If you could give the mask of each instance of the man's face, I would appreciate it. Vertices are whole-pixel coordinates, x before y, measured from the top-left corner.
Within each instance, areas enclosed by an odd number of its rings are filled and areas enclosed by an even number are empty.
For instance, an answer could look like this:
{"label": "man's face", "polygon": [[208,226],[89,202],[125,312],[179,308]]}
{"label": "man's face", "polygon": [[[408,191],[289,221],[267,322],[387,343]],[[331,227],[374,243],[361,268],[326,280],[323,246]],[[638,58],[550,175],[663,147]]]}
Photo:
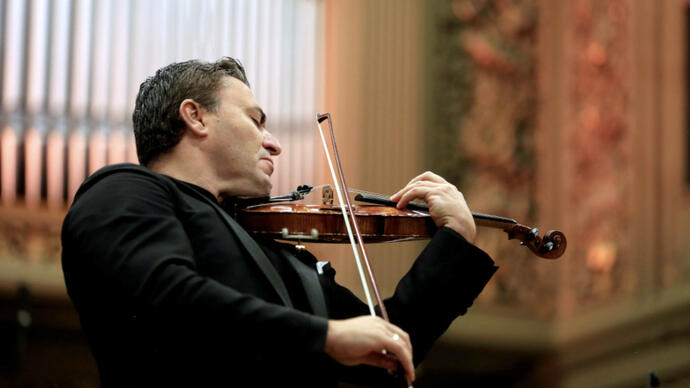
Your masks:
{"label": "man's face", "polygon": [[220,196],[235,196],[252,197],[269,195],[272,185],[270,177],[274,169],[273,156],[279,155],[281,151],[280,143],[266,128],[266,117],[256,101],[252,92],[245,84],[233,77],[227,76],[219,91],[219,104],[217,112],[210,113],[208,147],[212,167],[216,170],[214,175],[219,178]]}

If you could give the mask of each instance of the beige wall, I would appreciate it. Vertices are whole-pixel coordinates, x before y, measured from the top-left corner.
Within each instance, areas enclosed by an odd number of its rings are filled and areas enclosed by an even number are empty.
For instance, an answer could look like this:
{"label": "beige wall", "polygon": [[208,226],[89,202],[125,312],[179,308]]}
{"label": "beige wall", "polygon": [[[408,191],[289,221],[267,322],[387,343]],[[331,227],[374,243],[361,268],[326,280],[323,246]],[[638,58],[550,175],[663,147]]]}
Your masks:
{"label": "beige wall", "polygon": [[[331,111],[348,187],[381,193],[394,193],[416,175],[423,172],[423,145],[421,132],[423,95],[422,81],[424,8],[422,2],[417,0],[353,1],[325,1],[325,50],[326,56],[324,105],[321,111]],[[417,243],[397,244],[380,244],[367,247],[383,295],[390,295],[399,279],[422,247]],[[353,289],[358,295],[364,296],[349,246],[315,246],[310,247],[322,260],[332,260],[338,271],[338,280]],[[322,183],[332,182],[322,151],[317,151],[317,162],[321,167]]]}

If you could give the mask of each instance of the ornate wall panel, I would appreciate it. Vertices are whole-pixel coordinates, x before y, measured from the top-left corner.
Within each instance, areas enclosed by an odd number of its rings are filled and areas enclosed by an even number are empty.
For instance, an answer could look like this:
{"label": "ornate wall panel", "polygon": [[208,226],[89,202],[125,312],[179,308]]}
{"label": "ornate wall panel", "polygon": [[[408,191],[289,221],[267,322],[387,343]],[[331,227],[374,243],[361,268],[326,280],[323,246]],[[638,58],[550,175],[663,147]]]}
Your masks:
{"label": "ornate wall panel", "polygon": [[[531,225],[540,218],[535,193],[541,168],[535,164],[535,142],[540,141],[535,135],[537,122],[536,43],[539,9],[534,1],[480,1],[457,0],[437,2],[432,30],[436,37],[430,57],[432,91],[428,108],[430,126],[426,129],[428,165],[453,181],[465,195],[471,208],[476,211],[507,216]],[[553,316],[556,303],[554,299],[545,299],[542,295],[553,295],[557,292],[558,266],[537,259],[529,252],[506,240],[505,234],[496,230],[480,229],[477,244],[493,255],[501,267],[483,296],[483,300],[495,305],[516,307],[544,316]]]}
{"label": "ornate wall panel", "polygon": [[605,300],[619,293],[632,294],[639,281],[635,263],[631,260],[630,241],[630,210],[628,206],[631,183],[630,124],[628,118],[630,84],[628,78],[630,65],[629,34],[630,1],[621,0],[601,1],[578,0],[570,4],[572,19],[571,61],[568,66],[572,76],[566,101],[570,106],[566,119],[565,136],[568,145],[565,151],[569,182],[567,201],[574,211],[569,212],[572,244],[563,286],[566,313],[578,305]]}

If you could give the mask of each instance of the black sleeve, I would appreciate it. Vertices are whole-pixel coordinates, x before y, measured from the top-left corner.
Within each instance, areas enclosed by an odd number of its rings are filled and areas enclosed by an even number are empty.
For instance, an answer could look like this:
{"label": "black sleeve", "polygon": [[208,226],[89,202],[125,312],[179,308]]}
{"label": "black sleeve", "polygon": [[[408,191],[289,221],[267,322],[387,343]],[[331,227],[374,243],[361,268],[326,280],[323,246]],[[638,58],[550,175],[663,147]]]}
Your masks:
{"label": "black sleeve", "polygon": [[[435,235],[417,259],[410,270],[400,281],[393,296],[384,301],[391,321],[409,334],[412,340],[414,361],[417,366],[424,358],[436,339],[446,330],[453,320],[467,311],[497,269],[490,257],[480,249],[468,242],[461,235],[449,228],[442,228]],[[347,289],[335,283],[335,271],[328,266],[324,274],[326,279],[322,280],[329,303],[329,313],[332,318],[342,319],[354,316],[368,314],[368,307]]]}
{"label": "black sleeve", "polygon": [[[63,248],[63,265],[68,291],[87,326],[90,318],[97,319],[98,314],[109,314],[112,318],[127,315],[135,328],[156,327],[159,332],[173,333],[182,341],[194,341],[200,338],[213,338],[220,346],[232,344],[234,350],[251,352],[270,348],[273,355],[323,352],[328,320],[310,315],[245,294],[211,279],[199,275],[196,269],[192,246],[182,224],[176,216],[175,199],[172,188],[164,182],[143,174],[119,173],[108,176],[80,195],[65,219],[62,232]],[[101,310],[90,317],[89,311]]]}
{"label": "black sleeve", "polygon": [[391,321],[410,334],[413,344],[414,360],[416,365],[423,360],[434,341],[444,333],[455,318],[466,313],[497,269],[490,257],[483,251],[467,241],[463,236],[449,228],[441,228],[420,255],[410,270],[399,283],[393,296],[385,301]]}

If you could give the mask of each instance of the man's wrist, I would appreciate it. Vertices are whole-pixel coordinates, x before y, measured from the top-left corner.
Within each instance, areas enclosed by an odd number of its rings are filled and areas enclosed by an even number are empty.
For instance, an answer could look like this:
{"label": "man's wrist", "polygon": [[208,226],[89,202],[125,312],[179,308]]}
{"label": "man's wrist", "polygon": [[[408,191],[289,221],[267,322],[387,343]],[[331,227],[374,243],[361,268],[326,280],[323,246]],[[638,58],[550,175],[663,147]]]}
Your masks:
{"label": "man's wrist", "polygon": [[452,230],[463,237],[466,240],[471,243],[474,243],[476,236],[476,227],[473,222],[471,225],[465,224],[458,222],[454,222],[450,221],[452,222],[447,223],[444,227]]}

